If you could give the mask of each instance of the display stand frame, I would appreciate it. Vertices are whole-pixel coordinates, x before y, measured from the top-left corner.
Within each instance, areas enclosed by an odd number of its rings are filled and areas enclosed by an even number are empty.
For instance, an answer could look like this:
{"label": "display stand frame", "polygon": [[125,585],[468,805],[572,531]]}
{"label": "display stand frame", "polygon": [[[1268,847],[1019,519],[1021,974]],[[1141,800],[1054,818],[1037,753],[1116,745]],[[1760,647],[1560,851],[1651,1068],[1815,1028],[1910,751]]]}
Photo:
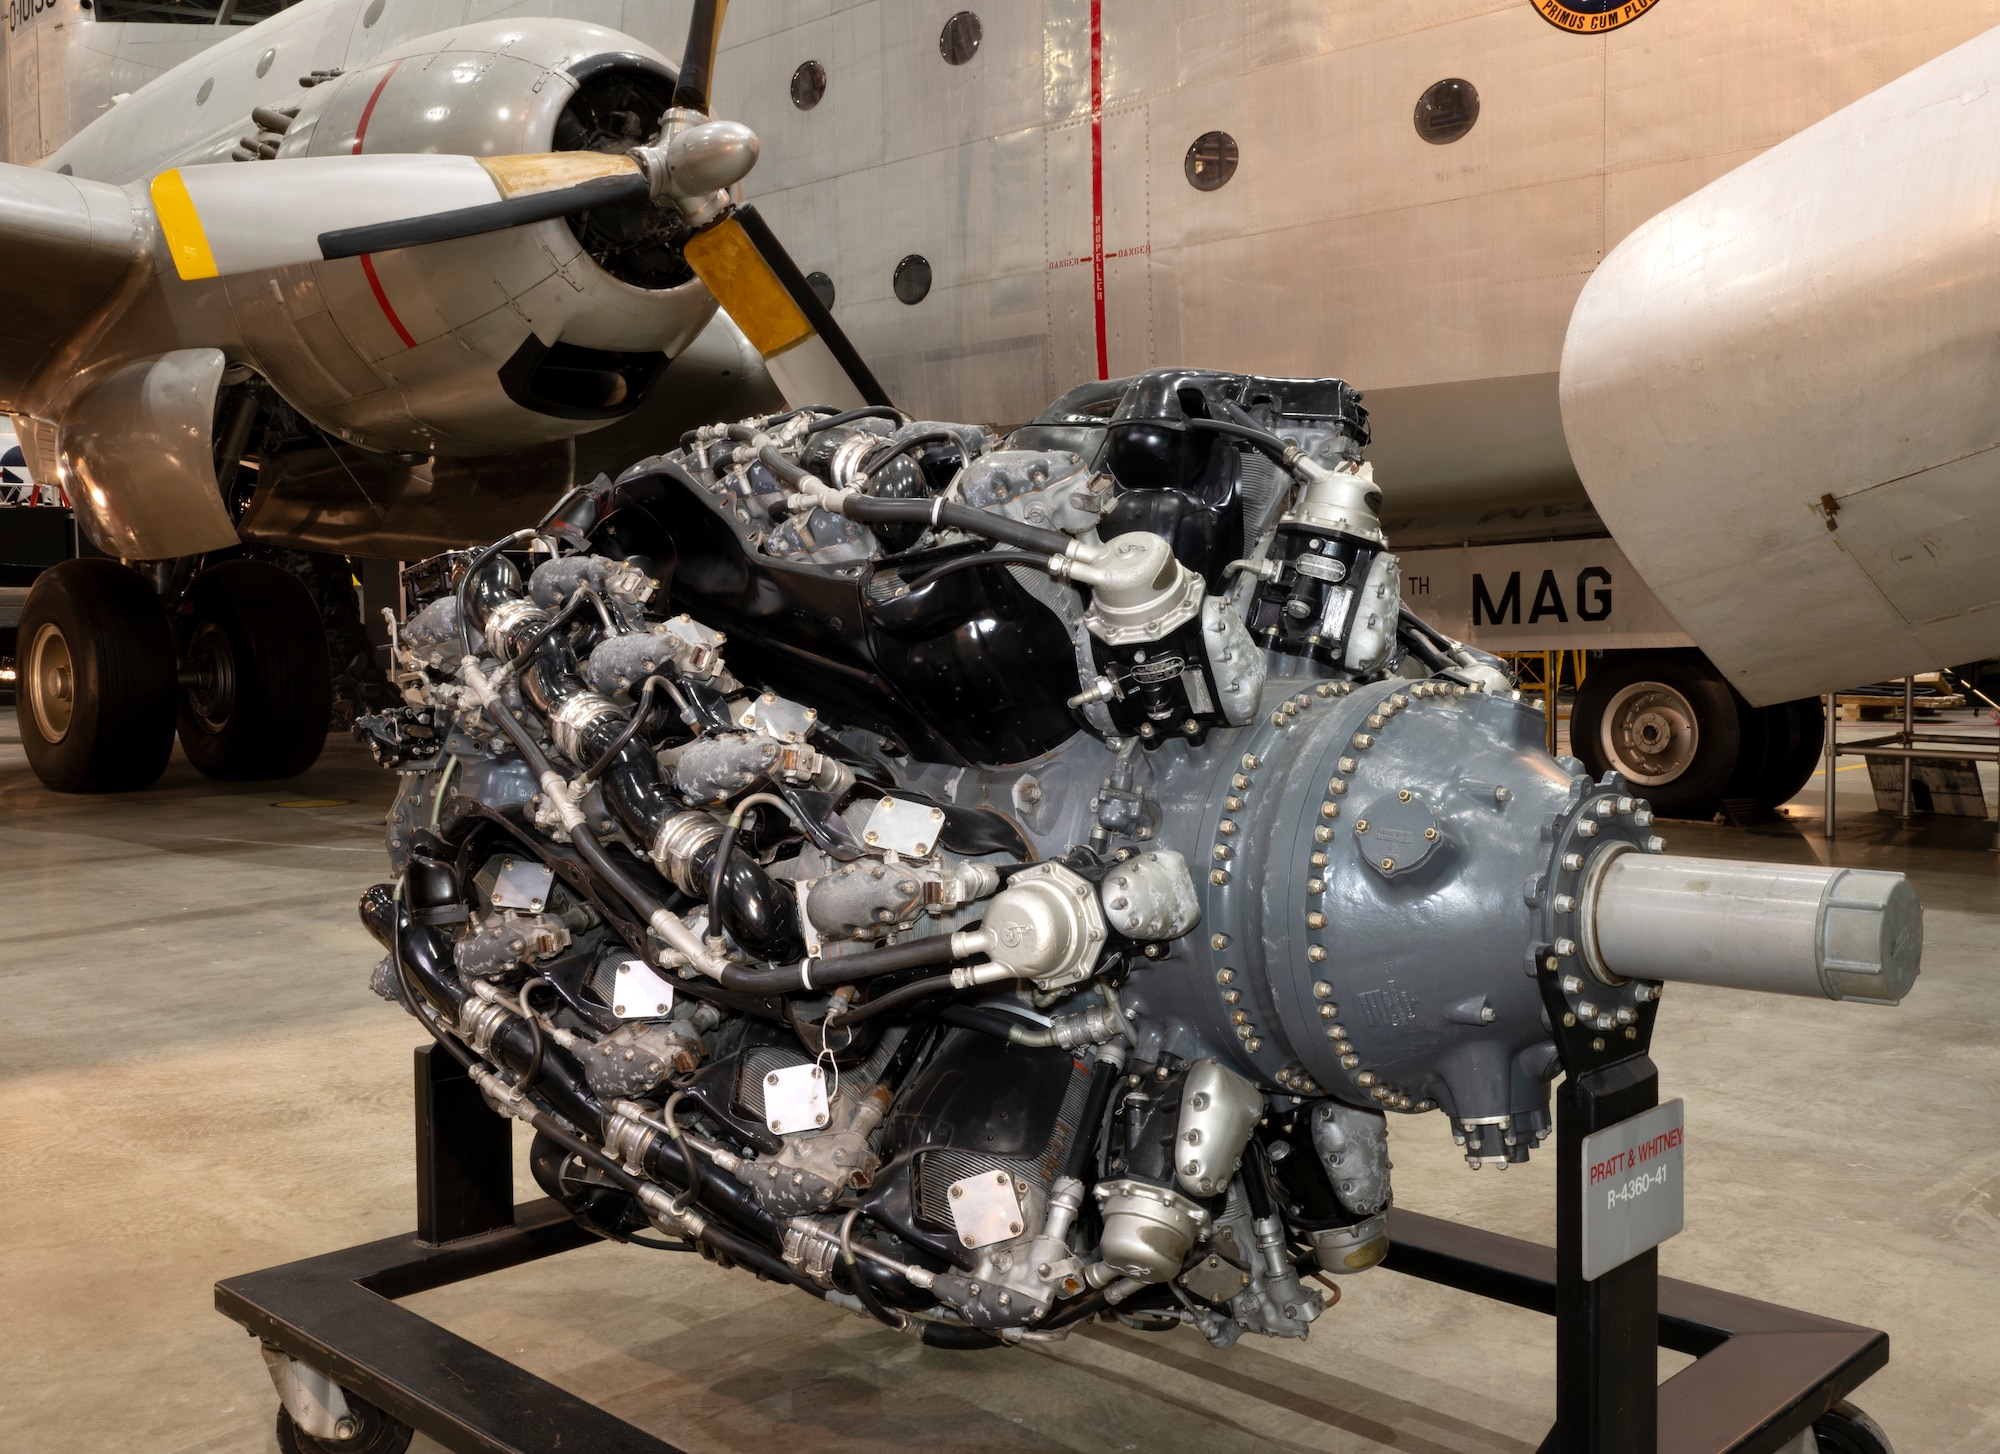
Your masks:
{"label": "display stand frame", "polygon": [[[512,1133],[451,1059],[425,1045],[416,1055],[417,1231],[219,1281],[214,1294],[217,1309],[261,1339],[458,1454],[680,1454],[680,1450],[399,1305],[396,1300],[596,1243],[553,1199],[512,1206]],[[1889,1359],[1887,1333],[1657,1275],[1657,1251],[1647,1252],[1591,1283],[1581,1278],[1580,1197],[1559,1210],[1556,1249],[1401,1209],[1391,1212],[1387,1269],[1557,1318],[1558,1415],[1543,1454],[1779,1454]],[[1658,1074],[1643,1055],[1573,1075],[1557,1092],[1558,1165],[1581,1165],[1581,1137],[1658,1102]],[[1696,1361],[1657,1385],[1657,1347],[1692,1355]]]}

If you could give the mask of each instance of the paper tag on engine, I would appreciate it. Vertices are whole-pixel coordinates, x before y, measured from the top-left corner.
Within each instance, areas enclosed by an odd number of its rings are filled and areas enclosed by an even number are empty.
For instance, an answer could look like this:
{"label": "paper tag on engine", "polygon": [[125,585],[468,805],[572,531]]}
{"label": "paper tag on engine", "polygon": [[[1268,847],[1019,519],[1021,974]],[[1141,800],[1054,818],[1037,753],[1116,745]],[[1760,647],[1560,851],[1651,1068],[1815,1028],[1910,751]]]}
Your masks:
{"label": "paper tag on engine", "polygon": [[633,959],[623,961],[617,966],[614,980],[613,1013],[622,1018],[656,1018],[670,1014],[674,996],[674,987],[642,960]]}
{"label": "paper tag on engine", "polygon": [[775,1134],[787,1134],[813,1130],[826,1124],[829,1112],[825,1079],[818,1063],[781,1068],[766,1074],[764,1082],[764,1112],[767,1126]]}
{"label": "paper tag on engine", "polygon": [[1010,1240],[1021,1235],[1024,1229],[1023,1212],[1012,1178],[1006,1171],[997,1170],[971,1176],[951,1184],[948,1190],[949,1207],[961,1245],[974,1248]]}

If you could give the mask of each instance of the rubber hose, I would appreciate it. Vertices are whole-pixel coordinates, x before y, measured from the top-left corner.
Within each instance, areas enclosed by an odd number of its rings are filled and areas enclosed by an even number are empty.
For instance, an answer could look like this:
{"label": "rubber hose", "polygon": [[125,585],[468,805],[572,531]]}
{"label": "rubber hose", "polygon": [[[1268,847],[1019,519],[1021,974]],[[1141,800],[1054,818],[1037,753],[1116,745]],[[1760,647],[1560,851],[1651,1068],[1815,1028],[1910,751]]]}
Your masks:
{"label": "rubber hose", "polygon": [[817,477],[788,459],[774,446],[767,445],[759,450],[758,459],[769,469],[782,480],[797,490],[805,489],[809,483],[819,484]]}
{"label": "rubber hose", "polygon": [[[606,1112],[592,1091],[578,1061],[568,1052],[553,1044],[540,1045],[539,1028],[512,1018],[494,1034],[490,1047],[496,1059],[521,1073],[534,1065],[542,1093],[558,1111],[577,1126],[603,1128]],[[408,914],[439,905],[423,902],[400,906],[390,898],[385,907],[401,931],[394,935],[394,954],[399,975],[407,967],[422,994],[449,1023],[456,1024],[468,992],[458,984],[448,939],[436,928],[411,922]],[[363,896],[361,907],[364,925],[379,936],[384,897],[379,886]],[[436,877],[423,896],[457,902],[457,885],[447,869]]]}
{"label": "rubber hose", "polygon": [[884,500],[850,493],[839,497],[839,510],[849,518],[865,522],[933,524],[957,529],[1037,554],[1044,564],[1047,557],[1065,554],[1074,542],[1067,534],[1009,519],[981,509],[935,500]]}
{"label": "rubber hose", "polygon": [[727,1174],[719,1175],[702,1164],[701,1153],[657,1133],[646,1149],[644,1164],[650,1176],[675,1185],[699,1187],[694,1194],[696,1202],[746,1228],[755,1230],[775,1240],[780,1235],[773,1220],[746,1186]]}
{"label": "rubber hose", "polygon": [[870,1018],[934,994],[948,991],[953,988],[951,975],[932,976],[898,987],[859,1007],[841,1013],[830,1028],[836,1028]]}
{"label": "rubber hose", "polygon": [[868,1264],[857,1258],[845,1261],[851,1292],[875,1320],[892,1329],[902,1332],[908,1322],[893,1315],[881,1301],[874,1290]]}
{"label": "rubber hose", "polygon": [[1271,1180],[1271,1172],[1260,1143],[1253,1139],[1246,1147],[1242,1162],[1242,1173],[1247,1200],[1254,1218],[1263,1219],[1277,1216],[1277,1200]]}
{"label": "rubber hose", "polygon": [[1186,421],[1188,429],[1221,434],[1247,442],[1282,466],[1289,449],[1282,440],[1262,429],[1222,420],[1191,418]]}
{"label": "rubber hose", "polygon": [[1105,1290],[1098,1290],[1074,1304],[1057,1312],[1041,1325],[1045,1330],[1066,1327],[1085,1320],[1110,1307]]}
{"label": "rubber hose", "polygon": [[905,582],[909,591],[914,592],[924,589],[940,579],[962,570],[983,566],[1009,566],[1018,565],[1046,570],[1047,557],[1024,552],[992,551],[959,558],[948,562],[914,579]]}
{"label": "rubber hose", "polygon": [[880,418],[902,423],[905,418],[900,411],[890,406],[868,405],[835,413],[830,417],[817,420],[804,430],[806,437],[859,419]]}
{"label": "rubber hose", "polygon": [[1087,1187],[1094,1184],[1098,1150],[1097,1141],[1111,1097],[1121,1077],[1118,1067],[1106,1061],[1098,1060],[1094,1064],[1086,1102],[1066,1155],[1063,1174],[1084,1182]]}
{"label": "rubber hose", "polygon": [[927,1346],[943,1349],[958,1350],[984,1349],[1001,1346],[1002,1340],[995,1335],[976,1328],[925,1321],[922,1325],[921,1341]]}
{"label": "rubber hose", "polygon": [[[524,530],[503,538],[484,548],[471,564],[459,582],[455,592],[459,607],[460,644],[466,656],[477,655],[473,644],[471,615],[474,584],[490,563],[504,550],[533,535],[533,531]],[[490,592],[510,591],[519,595],[520,579],[512,564],[503,560],[504,571],[499,582],[478,586],[478,598],[481,606],[479,624],[481,635],[490,610],[485,597]]]}
{"label": "rubber hose", "polygon": [[[730,969],[721,981],[726,988],[754,994],[779,994],[811,989],[823,989],[908,970],[952,962],[951,934],[938,934],[875,950],[810,962],[803,972],[794,967],[763,969]],[[857,1016],[850,1014],[842,1018],[852,1020]]]}
{"label": "rubber hose", "polygon": [[963,439],[956,431],[948,427],[920,432],[900,440],[891,439],[886,441],[861,462],[861,470],[864,475],[871,475],[896,457],[917,446],[933,443],[950,443],[956,446],[962,463],[969,467],[970,452]]}
{"label": "rubber hose", "polygon": [[639,732],[651,711],[655,686],[664,683],[664,678],[654,675],[648,677],[642,687],[641,694],[631,716],[615,738],[591,766],[586,768],[580,780],[585,785],[595,782]]}

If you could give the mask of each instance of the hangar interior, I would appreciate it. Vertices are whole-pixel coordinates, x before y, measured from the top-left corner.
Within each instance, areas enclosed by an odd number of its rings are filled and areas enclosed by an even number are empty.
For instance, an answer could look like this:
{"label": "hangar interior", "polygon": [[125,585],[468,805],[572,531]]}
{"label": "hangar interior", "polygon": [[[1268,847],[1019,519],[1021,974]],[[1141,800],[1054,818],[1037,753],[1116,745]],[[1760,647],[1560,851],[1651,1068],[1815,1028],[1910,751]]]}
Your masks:
{"label": "hangar interior", "polygon": [[13,1044],[0,1061],[0,1445],[41,1450],[721,1454],[748,1449],[1409,1450],[1437,1454],[1982,1454],[2000,1440],[2000,1014],[1993,991],[2000,866],[2000,416],[1992,408],[2000,0],[1829,8],[1798,0],[1347,0],[1255,6],[822,0],[692,0],[23,0],[9,8],[0,131],[0,966]]}
{"label": "hangar interior", "polygon": [[[26,769],[10,713],[0,720],[0,826],[11,886],[6,977],[17,1042],[5,1065],[6,1424],[26,1448],[269,1449],[272,1388],[240,1329],[212,1311],[211,1284],[243,1271],[406,1231],[413,1218],[409,1021],[367,991],[365,968],[378,951],[352,915],[354,896],[378,879],[388,783],[359,745],[335,737],[309,774],[281,785],[219,786],[176,759],[153,794],[84,800],[44,792]],[[1197,1340],[1098,1325],[1065,1343],[993,1356],[936,1350],[693,1258],[604,1245],[412,1300],[429,1317],[689,1451],[801,1444],[828,1449],[1242,1449],[1532,1451],[1546,1431],[1556,1372],[1551,1320],[1379,1269],[1349,1281],[1310,1342],[1213,1351]],[[1930,819],[1904,830],[1844,763],[1838,862],[1907,870],[1926,902],[1921,990],[1894,1012],[1674,986],[1655,1044],[1665,1095],[1685,1098],[1691,1136],[1686,1231],[1661,1249],[1662,1272],[1890,1331],[1893,1359],[1856,1397],[1904,1449],[1982,1451],[2000,1419],[1990,1375],[2000,1355],[2000,1155],[1992,1148],[1996,874],[1991,825]],[[1545,1243],[1553,1239],[1554,1158],[1474,1175],[1432,1117],[1393,1126],[1399,1204]],[[1779,820],[1753,829],[1666,824],[1675,851],[1786,862],[1822,862],[1817,778]],[[540,1195],[526,1172],[527,1129],[516,1127],[519,1199]],[[1663,1351],[1662,1378],[1689,1361]]]}

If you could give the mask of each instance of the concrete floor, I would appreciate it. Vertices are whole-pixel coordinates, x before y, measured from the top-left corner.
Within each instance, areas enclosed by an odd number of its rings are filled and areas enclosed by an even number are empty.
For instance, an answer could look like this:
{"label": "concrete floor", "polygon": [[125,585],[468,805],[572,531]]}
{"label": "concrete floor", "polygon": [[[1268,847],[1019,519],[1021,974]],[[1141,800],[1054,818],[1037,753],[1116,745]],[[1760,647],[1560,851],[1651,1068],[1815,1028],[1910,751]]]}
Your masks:
{"label": "concrete floor", "polygon": [[[0,1093],[0,1448],[20,1450],[270,1451],[275,1400],[251,1342],[210,1306],[216,1278],[408,1229],[413,1219],[409,1089],[414,1026],[365,988],[376,952],[354,919],[355,894],[384,874],[379,821],[393,784],[343,738],[306,777],[279,785],[220,785],[198,777],[178,756],[158,789],[119,798],[59,798],[38,788],[8,712],[0,713],[0,852],[8,909],[0,951]],[[1040,1449],[1531,1451],[1553,1396],[1552,1322],[1381,1271],[1356,1278],[1304,1347],[1254,1339],[1221,1355],[1187,1332],[1155,1337],[1102,1326],[1047,1349],[976,1354],[931,1352],[817,1303],[688,1258],[599,1246],[411,1301],[420,1311],[689,1450]],[[1687,1231],[1663,1249],[1666,1272],[1890,1330],[1893,1362],[1857,1395],[1907,1454],[1988,1454],[2000,1441],[2000,975],[2000,865],[1990,824],[1898,825],[1875,815],[1860,770],[1840,773],[1844,833],[1835,861],[1909,870],[1926,902],[1927,956],[1917,992],[1894,1012],[1671,988],[1655,1049],[1669,1095],[1685,1096],[1690,1137]],[[1395,1121],[1398,1204],[1552,1242],[1553,1152],[1505,1174],[1467,1172],[1438,1117]],[[1825,861],[1814,781],[1786,819],[1752,831],[1665,824],[1673,851],[1800,862]]]}

